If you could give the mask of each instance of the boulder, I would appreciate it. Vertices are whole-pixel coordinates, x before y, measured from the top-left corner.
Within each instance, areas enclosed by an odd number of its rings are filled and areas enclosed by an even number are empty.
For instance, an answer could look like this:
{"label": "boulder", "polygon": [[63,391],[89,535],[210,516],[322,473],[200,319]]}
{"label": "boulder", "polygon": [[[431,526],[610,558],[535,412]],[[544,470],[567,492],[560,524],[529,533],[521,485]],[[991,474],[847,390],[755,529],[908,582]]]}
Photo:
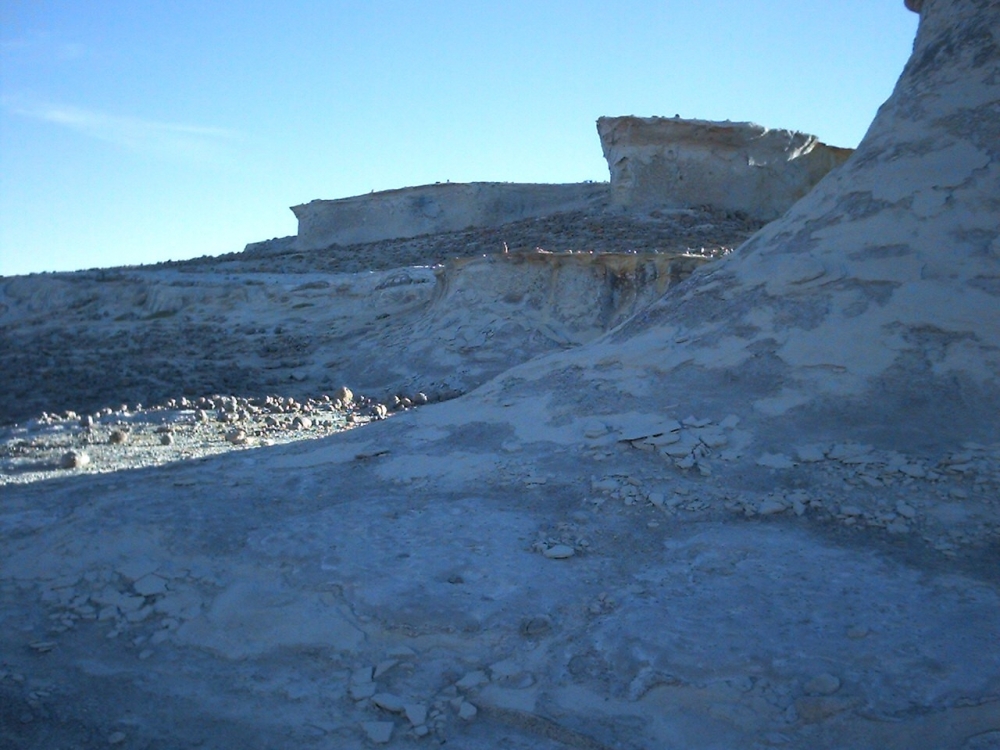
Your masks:
{"label": "boulder", "polygon": [[853,151],[824,145],[814,136],[788,130],[770,129],[747,122],[720,122],[674,118],[625,116],[601,118],[596,122],[602,146],[610,169],[612,203],[619,207],[646,210],[658,208],[681,208],[707,205],[731,211],[741,211],[757,219],[770,220],[781,215],[831,170],[845,162]]}

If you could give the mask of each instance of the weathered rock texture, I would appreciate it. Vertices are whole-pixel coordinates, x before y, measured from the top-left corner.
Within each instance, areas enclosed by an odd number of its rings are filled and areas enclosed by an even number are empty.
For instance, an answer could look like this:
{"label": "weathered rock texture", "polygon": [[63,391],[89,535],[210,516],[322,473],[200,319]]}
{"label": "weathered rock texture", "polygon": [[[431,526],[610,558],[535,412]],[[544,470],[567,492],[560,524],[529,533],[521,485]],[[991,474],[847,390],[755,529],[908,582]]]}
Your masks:
{"label": "weathered rock texture", "polygon": [[1000,268],[1000,4],[983,0],[930,0],[923,4],[915,49],[890,99],[885,103],[852,158],[778,220],[766,226],[735,253],[666,295],[654,310],[628,323],[611,347],[669,373],[670,384],[697,383],[700,397],[710,382],[743,391],[759,416],[777,416],[782,430],[793,424],[828,435],[847,432],[889,442],[997,440],[1000,430]]}
{"label": "weathered rock texture", "polygon": [[155,269],[15,277],[0,285],[0,372],[5,373],[0,391],[0,425],[46,410],[92,410],[124,401],[150,403],[179,395],[195,396],[227,390],[256,396],[275,391],[298,396],[316,394],[346,381],[370,394],[424,391],[440,399],[467,391],[513,365],[546,352],[591,341],[652,303],[671,285],[683,279],[709,258],[675,253],[642,254],[515,252],[455,259],[437,268],[419,267],[354,273],[268,273],[231,266],[226,273]]}
{"label": "weathered rock texture", "polygon": [[[1000,518],[999,363],[1000,195],[1000,7],[995,0],[925,0],[915,55],[854,159],[731,258],[696,272],[649,308],[634,279],[667,279],[660,258],[533,255],[463,261],[444,271],[422,268],[298,279],[218,273],[214,292],[180,269],[160,293],[136,280],[103,278],[127,338],[161,326],[162,340],[185,338],[165,326],[186,316],[257,339],[259,360],[343,372],[312,361],[318,343],[348,361],[372,355],[491,378],[473,392],[320,440],[268,447],[252,430],[247,399],[212,399],[212,413],[174,414],[195,435],[214,419],[237,453],[197,461],[198,452],[158,467],[98,475],[141,445],[142,429],[121,445],[105,443],[130,410],[105,413],[87,427],[48,417],[0,433],[0,464],[31,472],[22,459],[87,448],[91,464],[38,471],[49,478],[1,488],[0,522],[0,747],[211,747],[220,750],[443,746],[475,750],[798,748],[986,749],[1000,741]],[[104,319],[91,280],[78,276],[82,289],[5,284],[7,314],[19,327],[0,329],[0,347],[33,349],[47,364],[67,339]],[[79,381],[129,377],[115,353],[96,345],[104,360]],[[51,371],[2,360],[0,378],[47,380]],[[221,361],[219,341],[191,336],[183,344]],[[562,339],[584,343],[522,362],[538,348],[562,349]]]}
{"label": "weathered rock texture", "polygon": [[316,200],[292,208],[299,222],[296,250],[320,249],[331,246],[370,242],[466,229],[470,227],[491,227],[522,219],[602,206],[608,201],[608,185],[603,183],[531,184],[478,182],[474,183],[447,183],[406,188],[335,200]]}
{"label": "weathered rock texture", "polygon": [[759,219],[770,220],[781,215],[832,169],[842,164],[851,155],[851,150],[826,146],[814,136],[787,130],[769,129],[756,124],[655,117],[626,117],[600,117],[597,127],[610,171],[612,201],[617,206],[640,209],[710,205],[717,208],[744,212]]}

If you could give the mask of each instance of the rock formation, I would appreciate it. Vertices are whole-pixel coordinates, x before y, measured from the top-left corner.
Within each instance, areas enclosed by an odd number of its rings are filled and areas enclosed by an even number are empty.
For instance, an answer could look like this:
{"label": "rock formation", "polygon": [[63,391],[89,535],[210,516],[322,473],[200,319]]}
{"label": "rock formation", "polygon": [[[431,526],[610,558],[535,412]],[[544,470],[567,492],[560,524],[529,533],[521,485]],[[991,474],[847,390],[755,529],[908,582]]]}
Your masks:
{"label": "rock formation", "polygon": [[781,425],[796,424],[831,435],[851,431],[893,442],[995,440],[1000,436],[1000,381],[1000,61],[1000,4],[979,0],[939,0],[924,3],[915,49],[891,97],[882,107],[855,154],[779,220],[768,225],[731,256],[666,296],[653,312],[634,321],[616,337],[621,347],[642,339],[649,363],[670,374],[671,382],[712,382],[745,393],[759,416],[780,416]]}
{"label": "rock formation", "polygon": [[524,219],[577,211],[601,212],[612,201],[618,206],[644,209],[708,207],[725,211],[742,211],[754,220],[772,220],[805,194],[824,175],[847,158],[851,150],[828,147],[812,136],[743,123],[714,123],[696,120],[623,117],[599,119],[598,129],[611,174],[611,187],[604,183],[545,184],[487,183],[445,183],[392,190],[334,200],[317,200],[291,207],[299,222],[296,238],[280,238],[248,245],[245,251],[258,256],[304,251],[475,228],[489,228]]}
{"label": "rock formation", "polygon": [[641,209],[664,207],[676,208],[706,205],[733,211],[741,211],[759,219],[770,220],[782,214],[832,169],[844,163],[852,150],[827,146],[814,136],[786,130],[770,129],[750,123],[691,120],[675,118],[601,117],[596,124],[610,171],[612,201],[617,206]]}
{"label": "rock formation", "polygon": [[[675,275],[644,258],[533,256],[464,261],[438,274],[426,267],[336,277],[229,279],[217,306],[186,272],[161,272],[178,287],[158,298],[139,288],[130,306],[150,310],[150,327],[193,310],[256,337],[259,317],[241,299],[260,299],[296,325],[278,358],[299,356],[324,323],[307,317],[323,304],[353,306],[342,283],[371,294],[358,330],[371,351],[384,346],[398,361],[417,354],[445,369],[466,365],[501,373],[470,393],[383,419],[323,439],[268,446],[271,433],[254,434],[265,408],[276,429],[312,430],[339,408],[329,402],[204,398],[145,415],[131,409],[31,420],[0,440],[17,470],[49,478],[4,486],[0,527],[0,746],[22,747],[408,748],[429,745],[488,750],[777,747],[986,750],[1000,744],[1000,505],[1000,305],[1000,5],[994,0],[924,0],[913,58],[852,159],[727,259],[706,265],[648,306],[633,281]],[[174,462],[139,470],[128,451],[149,450],[156,419],[188,432]],[[7,314],[24,323],[54,303],[53,292],[26,283],[6,290]],[[73,327],[87,329],[90,297],[65,282]],[[198,460],[198,439],[223,430],[233,453]],[[45,337],[41,320],[34,338],[17,338],[51,358],[62,330]],[[523,361],[533,338],[550,332],[548,353]],[[45,452],[66,461],[48,468],[26,465]],[[186,344],[218,354],[217,340],[191,337]],[[600,296],[602,306],[579,306],[580,295]]]}
{"label": "rock formation", "polygon": [[335,200],[316,200],[292,208],[299,222],[295,249],[300,250],[321,249],[335,244],[345,245],[459,230],[471,227],[491,227],[522,219],[603,206],[607,202],[608,185],[599,183],[557,184],[477,183],[447,183],[399,189]]}

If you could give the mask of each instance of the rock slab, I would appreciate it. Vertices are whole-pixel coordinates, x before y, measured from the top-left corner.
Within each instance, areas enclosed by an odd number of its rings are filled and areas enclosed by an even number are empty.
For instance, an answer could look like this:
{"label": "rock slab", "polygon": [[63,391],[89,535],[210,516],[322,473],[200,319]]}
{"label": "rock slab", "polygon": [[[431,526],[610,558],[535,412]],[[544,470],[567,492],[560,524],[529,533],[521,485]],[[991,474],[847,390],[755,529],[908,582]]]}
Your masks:
{"label": "rock slab", "polygon": [[773,129],[746,122],[693,120],[677,118],[624,116],[599,118],[597,128],[611,175],[611,200],[615,206],[644,210],[659,208],[684,208],[707,205],[732,211],[741,211],[756,218],[771,220],[781,215],[829,172],[846,161],[853,151],[825,145],[814,136],[789,130]]}

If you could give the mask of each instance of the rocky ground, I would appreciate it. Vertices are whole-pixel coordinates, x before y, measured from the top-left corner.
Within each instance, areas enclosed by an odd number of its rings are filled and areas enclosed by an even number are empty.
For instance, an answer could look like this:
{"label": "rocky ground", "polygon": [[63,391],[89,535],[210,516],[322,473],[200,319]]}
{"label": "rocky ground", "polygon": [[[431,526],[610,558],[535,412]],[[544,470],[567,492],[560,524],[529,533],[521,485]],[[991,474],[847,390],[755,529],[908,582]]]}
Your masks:
{"label": "rocky ground", "polygon": [[1000,28],[1000,8],[983,0],[924,0],[914,57],[852,158],[733,253],[724,252],[755,228],[739,218],[692,210],[631,219],[617,214],[567,215],[502,228],[303,254],[278,241],[226,258],[143,268],[3,279],[0,289],[0,606],[0,745],[18,748],[458,748],[477,750],[817,749],[985,750],[1000,747],[1000,398],[996,279],[1000,277],[1000,153],[996,133],[1000,48],[986,29]]}
{"label": "rocky ground", "polygon": [[[344,353],[392,324],[399,307],[385,296],[418,288],[414,282],[433,282],[433,272],[393,274],[393,269],[436,266],[452,259],[502,255],[504,241],[511,254],[534,253],[536,248],[555,253],[675,254],[685,252],[710,259],[729,252],[760,226],[751,220],[706,209],[668,212],[637,218],[576,213],[514,223],[498,229],[475,230],[320,251],[263,256],[244,253],[136,268],[111,269],[0,280],[0,363],[4,377],[0,397],[0,425],[69,410],[85,413],[126,403],[162,404],[173,398],[196,398],[216,393],[258,398],[273,394],[302,399],[328,394],[346,382],[385,393],[397,384],[382,378],[379,365],[366,373],[359,358]],[[457,394],[483,381],[454,382],[428,377],[413,388],[434,391],[439,398]],[[334,297],[362,284],[357,274],[379,276],[362,290],[366,298],[348,310]],[[254,310],[245,305],[269,294]]]}
{"label": "rocky ground", "polygon": [[[641,373],[622,381],[624,358],[599,355],[581,397],[580,384],[560,386],[564,365],[538,366],[494,337],[462,356],[496,349],[505,363],[475,372],[473,400],[414,391],[370,398],[283,372],[271,396],[255,395],[233,366],[204,368],[245,331],[222,319],[211,337],[186,336],[189,358],[166,370],[170,333],[137,337],[137,320],[125,318],[101,333],[102,317],[61,339],[54,324],[43,348],[52,365],[78,357],[83,335],[94,352],[85,382],[95,382],[102,362],[134,374],[157,369],[169,398],[144,405],[108,401],[115,385],[96,386],[86,404],[113,404],[79,413],[66,411],[80,392],[61,380],[59,409],[8,424],[0,434],[3,553],[0,740],[10,747],[259,748],[463,747],[468,748],[892,747],[985,749],[998,745],[1000,688],[993,662],[1000,615],[995,579],[1000,521],[1000,446],[971,443],[946,453],[900,452],[849,439],[766,450],[743,405],[688,414],[644,389]],[[299,295],[323,294],[345,276],[326,276],[296,255],[274,259],[206,261],[156,270],[247,279],[232,264],[283,264]],[[235,383],[229,395],[181,396],[193,371],[209,393]],[[401,273],[396,269],[347,276],[369,279],[366,295]],[[407,300],[378,298],[410,330]],[[450,296],[471,303],[462,318],[484,314],[480,298]],[[104,349],[128,325],[130,347]],[[28,349],[21,338],[4,352],[8,363]],[[410,290],[425,271],[409,269],[410,282],[381,288]],[[275,313],[261,306],[252,314],[272,327]],[[284,345],[308,339],[304,322]],[[573,352],[567,341],[538,351]],[[716,249],[740,235],[715,236]]]}

